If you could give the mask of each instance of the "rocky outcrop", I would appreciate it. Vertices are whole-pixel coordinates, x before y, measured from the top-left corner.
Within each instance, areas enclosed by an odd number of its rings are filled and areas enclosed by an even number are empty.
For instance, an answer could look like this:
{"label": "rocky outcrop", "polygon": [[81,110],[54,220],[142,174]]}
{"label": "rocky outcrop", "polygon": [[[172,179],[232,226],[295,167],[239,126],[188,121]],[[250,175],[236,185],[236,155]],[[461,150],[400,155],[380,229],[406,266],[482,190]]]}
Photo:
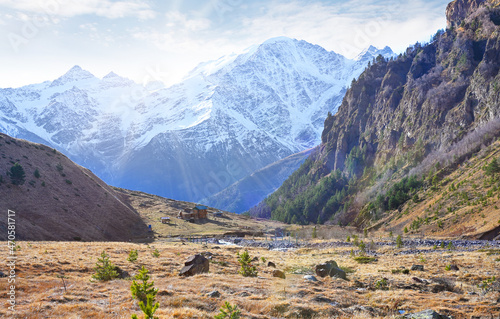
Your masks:
{"label": "rocky outcrop", "polygon": [[447,25],[448,28],[455,27],[459,26],[463,20],[481,5],[486,1],[484,0],[456,0],[449,3],[446,9]]}
{"label": "rocky outcrop", "polygon": [[347,279],[345,271],[344,271],[338,267],[337,263],[335,261],[331,260],[321,264],[316,265],[315,268],[315,273],[320,277],[324,277],[328,276],[333,277],[345,279]]}
{"label": "rocky outcrop", "polygon": [[197,274],[206,273],[209,271],[209,260],[200,254],[198,254],[190,257],[186,260],[185,265],[181,270],[179,274],[181,276],[193,276]]}

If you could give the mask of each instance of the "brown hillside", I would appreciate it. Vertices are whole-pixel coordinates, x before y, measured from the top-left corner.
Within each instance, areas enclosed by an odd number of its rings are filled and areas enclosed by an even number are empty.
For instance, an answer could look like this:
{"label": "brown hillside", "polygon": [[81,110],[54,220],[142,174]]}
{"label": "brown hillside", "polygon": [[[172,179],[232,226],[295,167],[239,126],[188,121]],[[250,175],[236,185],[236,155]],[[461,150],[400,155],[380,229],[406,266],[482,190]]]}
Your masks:
{"label": "brown hillside", "polygon": [[[123,201],[122,195],[118,194],[114,190],[88,170],[74,163],[62,154],[46,146],[11,137],[0,133],[0,208],[4,217],[0,221],[0,230],[3,234],[7,234],[7,210],[15,211],[16,238],[26,240],[92,240],[125,241],[144,236],[146,231],[146,226],[137,212]],[[23,167],[26,177],[23,185],[13,185],[7,172],[15,163],[19,163]],[[36,169],[40,175],[35,175]]]}
{"label": "brown hillside", "polygon": [[[196,204],[188,202],[173,200],[150,194],[137,191],[115,188],[115,191],[123,197],[141,216],[144,222],[148,225],[152,225],[152,229],[155,237],[184,236],[214,236],[237,233],[251,235],[259,235],[266,232],[273,233],[274,229],[286,226],[281,222],[263,219],[254,219],[247,216],[228,212],[223,212],[222,217],[213,217],[213,213],[219,210],[208,206],[208,218],[191,223],[177,218],[179,210],[191,208]],[[162,217],[170,217],[172,221],[168,224],[162,224],[160,218]]]}
{"label": "brown hillside", "polygon": [[434,173],[441,179],[434,186],[430,186],[418,192],[418,201],[409,200],[404,206],[390,214],[384,222],[391,221],[386,224],[388,230],[402,232],[406,228],[410,234],[424,234],[432,236],[457,237],[461,236],[491,240],[500,235],[500,173],[487,174],[486,167],[495,159],[500,160],[500,141],[496,141],[488,146],[484,146],[481,150],[459,165],[457,169],[448,171],[446,167]]}

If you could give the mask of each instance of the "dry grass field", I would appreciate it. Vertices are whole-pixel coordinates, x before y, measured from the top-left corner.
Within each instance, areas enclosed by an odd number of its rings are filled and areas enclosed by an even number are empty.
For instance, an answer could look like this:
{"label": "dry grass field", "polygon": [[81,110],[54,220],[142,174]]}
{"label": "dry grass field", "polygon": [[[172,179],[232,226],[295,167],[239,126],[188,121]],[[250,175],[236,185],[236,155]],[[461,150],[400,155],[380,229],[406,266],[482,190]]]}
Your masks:
{"label": "dry grass field", "polygon": [[[306,248],[283,252],[249,248],[249,255],[258,257],[257,268],[259,277],[249,278],[238,275],[237,252],[242,251],[241,247],[210,244],[206,246],[192,243],[157,241],[150,244],[103,242],[18,242],[16,273],[16,308],[14,313],[7,309],[8,287],[7,278],[0,278],[0,297],[4,306],[0,310],[0,318],[130,318],[131,314],[141,314],[136,301],[132,299],[130,291],[131,279],[117,279],[106,282],[91,282],[93,268],[101,252],[106,251],[114,264],[134,275],[143,264],[148,269],[159,291],[157,296],[160,306],[156,314],[159,318],[213,318],[225,301],[238,306],[244,318],[398,318],[399,314],[429,309],[458,318],[500,318],[498,270],[500,266],[498,251],[489,254],[484,251],[466,252],[438,250],[423,254],[393,255],[397,250],[391,247],[383,247],[378,250],[378,260],[368,264],[359,264],[349,255],[350,247],[318,250]],[[187,257],[203,251],[212,256],[209,273],[185,278],[177,275]],[[348,280],[325,277],[313,282],[304,279],[304,274],[312,274],[314,265],[333,259],[348,272]],[[410,271],[410,274],[392,273],[393,269],[409,268],[414,264],[424,265],[424,271]],[[286,279],[272,277],[273,268],[267,267],[267,261],[271,261],[286,274]],[[138,260],[133,263],[126,260],[131,249],[138,249]],[[220,291],[220,298],[212,298],[205,295],[214,290]],[[457,264],[459,271],[444,270],[448,264]],[[1,256],[8,256],[7,244],[0,247]],[[481,288],[481,284],[494,276],[498,279]],[[160,257],[152,257],[153,249],[158,249]],[[376,283],[384,278],[387,285]],[[7,272],[6,266],[1,266],[0,271]]]}

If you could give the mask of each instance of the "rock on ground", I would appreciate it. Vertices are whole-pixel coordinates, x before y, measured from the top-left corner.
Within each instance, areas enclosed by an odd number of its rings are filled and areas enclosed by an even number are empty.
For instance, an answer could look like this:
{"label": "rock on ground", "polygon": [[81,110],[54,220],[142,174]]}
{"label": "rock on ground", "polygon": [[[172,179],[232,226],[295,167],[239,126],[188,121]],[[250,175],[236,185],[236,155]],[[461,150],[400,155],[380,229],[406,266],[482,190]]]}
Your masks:
{"label": "rock on ground", "polygon": [[209,260],[203,256],[199,254],[189,257],[185,263],[185,265],[181,270],[179,274],[181,276],[191,276],[202,273],[207,273],[209,270]]}

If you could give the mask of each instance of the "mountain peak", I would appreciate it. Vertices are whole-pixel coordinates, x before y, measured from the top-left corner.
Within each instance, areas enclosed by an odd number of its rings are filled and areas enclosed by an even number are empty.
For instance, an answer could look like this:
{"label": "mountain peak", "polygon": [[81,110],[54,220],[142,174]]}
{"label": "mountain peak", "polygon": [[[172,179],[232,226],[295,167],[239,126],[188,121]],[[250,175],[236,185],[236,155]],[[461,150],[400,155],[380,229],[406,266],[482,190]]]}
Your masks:
{"label": "mountain peak", "polygon": [[104,76],[103,79],[116,78],[121,77],[115,73],[112,70],[111,72]]}
{"label": "mountain peak", "polygon": [[56,86],[63,85],[70,82],[74,82],[86,79],[95,78],[93,74],[88,71],[84,70],[79,66],[75,65],[63,75],[57,79],[52,82],[51,86]]}
{"label": "mountain peak", "polygon": [[370,45],[370,46],[359,53],[355,60],[360,61],[358,60],[371,59],[379,55],[381,55],[387,58],[394,56],[394,53],[390,47],[386,46],[382,49],[379,49],[372,45]]}
{"label": "mountain peak", "polygon": [[277,37],[271,38],[263,42],[262,45],[270,44],[283,43],[292,43],[297,41],[298,40],[294,39],[288,37],[282,36]]}

